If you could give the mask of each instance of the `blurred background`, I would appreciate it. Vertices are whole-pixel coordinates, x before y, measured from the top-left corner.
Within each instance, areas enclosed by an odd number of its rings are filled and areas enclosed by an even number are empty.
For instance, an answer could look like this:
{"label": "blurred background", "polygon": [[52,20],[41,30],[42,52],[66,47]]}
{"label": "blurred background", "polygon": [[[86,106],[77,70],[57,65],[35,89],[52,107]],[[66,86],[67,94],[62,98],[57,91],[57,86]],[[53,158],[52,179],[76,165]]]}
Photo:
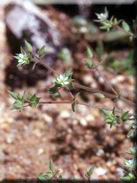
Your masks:
{"label": "blurred background", "polygon": [[[13,56],[19,52],[21,46],[24,46],[24,39],[29,41],[36,50],[45,45],[47,53],[43,61],[48,64],[59,73],[63,73],[68,68],[72,68],[73,72],[73,78],[80,84],[96,89],[111,93],[109,86],[110,85],[119,90],[122,96],[131,101],[134,100],[135,71],[134,62],[134,46],[128,39],[127,35],[116,32],[110,32],[100,31],[98,24],[93,21],[97,19],[96,13],[103,13],[106,6],[110,17],[114,15],[118,19],[124,19],[128,24],[132,26],[133,21],[136,17],[136,4],[126,5],[113,5],[79,4],[78,1],[75,5],[69,4],[56,4],[50,5],[45,2],[35,1],[23,1],[1,0],[0,3],[0,171],[0,179],[7,178],[34,178],[38,177],[40,173],[48,171],[48,162],[52,159],[54,163],[63,173],[63,178],[83,178],[86,171],[90,166],[95,166],[91,179],[118,179],[123,175],[124,171],[122,167],[124,159],[131,159],[127,152],[132,143],[127,137],[129,130],[130,122],[117,125],[111,128],[104,121],[104,119],[96,105],[100,107],[111,109],[115,106],[120,109],[128,110],[133,113],[135,108],[121,101],[114,102],[112,99],[104,99],[86,92],[80,90],[80,101],[91,105],[94,107],[78,106],[76,113],[72,112],[71,105],[67,104],[56,104],[42,105],[35,109],[27,108],[22,112],[15,112],[11,110],[13,101],[8,94],[8,90],[10,90],[22,93],[25,91],[35,93],[45,101],[54,99],[48,94],[48,88],[51,87],[54,76],[42,67],[38,65],[33,71],[31,64],[20,71],[17,67],[17,63]],[[94,55],[94,63],[99,66],[97,70],[89,70],[84,68],[87,57],[87,47],[92,48]],[[99,64],[103,59],[103,64]]]}

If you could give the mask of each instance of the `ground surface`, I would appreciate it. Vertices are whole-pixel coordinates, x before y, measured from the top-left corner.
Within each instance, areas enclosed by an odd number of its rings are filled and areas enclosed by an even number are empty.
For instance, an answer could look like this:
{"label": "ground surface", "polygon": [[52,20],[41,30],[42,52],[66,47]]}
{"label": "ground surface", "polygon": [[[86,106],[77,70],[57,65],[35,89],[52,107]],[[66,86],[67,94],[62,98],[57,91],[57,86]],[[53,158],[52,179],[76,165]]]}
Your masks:
{"label": "ground surface", "polygon": [[[99,110],[95,108],[90,108],[83,106],[79,107],[77,113],[72,113],[70,105],[64,104],[58,105],[54,104],[41,106],[37,109],[31,109],[27,108],[25,111],[20,113],[11,111],[11,107],[12,101],[8,95],[8,89],[13,88],[5,83],[5,80],[7,76],[6,69],[10,64],[11,56],[7,42],[6,42],[4,18],[3,13],[3,8],[1,5],[0,10],[0,179],[7,178],[35,178],[42,172],[46,172],[48,168],[48,163],[51,158],[57,167],[63,170],[63,174],[64,178],[71,178],[75,175],[75,178],[82,178],[84,173],[88,167],[95,164],[95,168],[91,178],[119,179],[122,174],[122,170],[121,166],[125,157],[127,157],[126,151],[131,145],[131,143],[126,136],[129,130],[126,125],[119,125],[110,129],[104,122]],[[125,74],[113,75],[101,67],[99,67],[101,73],[105,76],[104,85],[106,85],[106,81],[109,81],[118,87],[122,93],[130,99],[133,99],[134,89],[134,78]],[[37,92],[45,99],[48,97],[47,93],[47,89],[53,76],[49,76],[46,81],[38,81],[34,87],[29,87],[23,83],[22,89],[14,89],[17,91],[27,90]],[[85,84],[92,87],[98,87],[99,85],[90,72],[79,73],[75,71],[75,77],[82,81]],[[89,94],[83,94],[83,99],[80,100],[88,101],[91,105],[96,104],[102,106],[112,108],[114,104],[111,100],[99,100]],[[67,32],[69,25],[69,19],[65,14],[57,12],[52,13],[52,9],[49,12],[53,18],[59,15],[56,21],[61,21],[57,23],[61,25],[62,19],[67,20],[64,27],[62,26],[61,31],[69,36],[69,31]],[[76,47],[77,51],[74,55],[77,64],[79,60],[83,58],[82,51],[85,43],[81,41]],[[126,110],[126,109],[133,110],[133,107],[130,107],[122,102],[118,102],[116,105]],[[64,66],[61,67],[61,61],[58,61],[56,68],[60,72],[62,71]]]}

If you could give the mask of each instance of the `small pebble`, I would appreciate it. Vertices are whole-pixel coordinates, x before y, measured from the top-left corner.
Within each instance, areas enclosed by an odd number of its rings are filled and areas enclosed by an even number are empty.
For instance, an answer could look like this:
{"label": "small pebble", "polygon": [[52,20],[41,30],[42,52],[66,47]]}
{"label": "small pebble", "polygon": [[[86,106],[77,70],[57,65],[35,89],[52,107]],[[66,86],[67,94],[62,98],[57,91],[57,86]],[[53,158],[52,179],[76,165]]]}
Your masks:
{"label": "small pebble", "polygon": [[65,119],[70,117],[70,112],[65,110],[61,112],[60,115],[61,118]]}
{"label": "small pebble", "polygon": [[99,149],[96,154],[97,156],[101,156],[105,154],[104,153],[103,149]]}
{"label": "small pebble", "polygon": [[85,117],[86,121],[94,121],[95,119],[96,118],[92,115],[90,114]]}
{"label": "small pebble", "polygon": [[115,137],[116,140],[120,142],[124,140],[125,139],[125,135],[123,134],[116,134]]}
{"label": "small pebble", "polygon": [[8,136],[6,140],[8,144],[10,144],[14,141],[15,137],[16,136],[12,133],[8,134]]}
{"label": "small pebble", "polygon": [[117,84],[119,82],[123,82],[125,78],[124,76],[120,75],[117,76],[113,79],[112,79],[111,83],[113,84]]}
{"label": "small pebble", "polygon": [[73,120],[73,125],[77,125],[78,124],[78,120],[74,119],[76,120]]}
{"label": "small pebble", "polygon": [[101,176],[105,175],[108,171],[107,169],[99,167],[100,168],[95,168],[93,172],[94,176]]}
{"label": "small pebble", "polygon": [[40,148],[39,150],[38,148],[38,155],[39,155],[43,154],[44,150],[45,149]]}
{"label": "small pebble", "polygon": [[89,75],[84,75],[83,79],[85,84],[91,84],[93,81],[92,77]]}
{"label": "small pebble", "polygon": [[83,118],[80,119],[80,123],[82,126],[86,126],[87,125],[87,121]]}
{"label": "small pebble", "polygon": [[53,120],[52,117],[48,116],[50,115],[44,114],[42,115],[44,116],[42,116],[45,122],[46,121],[48,123],[52,123]]}
{"label": "small pebble", "polygon": [[39,129],[35,129],[33,132],[33,135],[34,133],[37,137],[41,137],[41,135],[42,135],[40,130]]}

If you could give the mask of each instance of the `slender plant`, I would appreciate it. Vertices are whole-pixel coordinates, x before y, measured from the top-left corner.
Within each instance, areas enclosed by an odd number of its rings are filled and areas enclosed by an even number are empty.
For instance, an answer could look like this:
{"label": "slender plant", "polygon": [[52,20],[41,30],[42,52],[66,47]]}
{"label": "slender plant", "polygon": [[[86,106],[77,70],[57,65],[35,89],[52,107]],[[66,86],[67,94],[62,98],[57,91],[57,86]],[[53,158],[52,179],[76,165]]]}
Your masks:
{"label": "slender plant", "polygon": [[[119,91],[115,89],[110,85],[112,93],[107,92],[99,90],[95,90],[89,87],[80,84],[73,78],[73,74],[72,69],[68,69],[63,73],[59,73],[51,67],[46,64],[43,60],[45,55],[46,55],[46,51],[44,46],[39,49],[40,50],[35,50],[29,42],[25,41],[25,45],[23,49],[21,46],[20,53],[15,56],[18,64],[16,65],[20,68],[22,68],[26,65],[32,63],[32,69],[36,69],[34,68],[38,65],[44,66],[43,67],[53,73],[54,77],[54,81],[52,85],[48,90],[50,95],[52,95],[53,100],[43,100],[35,94],[27,93],[25,92],[22,94],[13,91],[9,91],[9,95],[14,99],[13,108],[14,110],[23,111],[27,107],[37,107],[38,105],[53,104],[62,104],[66,103],[71,105],[73,111],[76,112],[77,105],[84,105],[90,107],[95,107],[99,108],[103,115],[104,115],[105,123],[109,124],[111,128],[112,127],[117,124],[124,123],[130,120],[135,121],[134,115],[128,111],[124,111],[120,110],[115,107],[112,109],[101,108],[97,106],[92,106],[87,103],[80,102],[78,96],[80,92],[74,95],[72,91],[75,89],[79,90],[83,90],[90,93],[90,94],[95,95],[101,98],[107,98],[112,99],[116,101],[121,100],[133,107],[135,106],[135,103],[127,99],[121,95]],[[98,19],[94,21],[99,24],[100,29],[108,31],[112,30],[116,30],[124,32],[128,35],[130,41],[134,41],[135,35],[131,30],[130,26],[123,20],[118,20],[113,16],[109,18],[109,14],[107,8],[105,8],[104,13],[99,13],[101,14],[96,13],[97,18]],[[134,157],[130,160],[125,160],[125,174],[121,179],[130,179],[130,180],[135,178],[135,147],[130,149],[129,153]],[[94,52],[89,46],[86,51],[87,57],[85,64],[86,69],[91,70],[97,70],[99,65],[103,64],[104,60],[100,62],[97,66],[94,62]],[[49,164],[49,168],[48,172],[40,175],[38,179],[44,179],[62,178],[62,176],[58,171],[53,168],[53,164],[50,160]],[[58,55],[66,62],[67,58],[71,58],[68,52],[64,51]],[[62,94],[62,90],[68,94],[70,100],[64,100]],[[89,180],[93,170],[93,166],[85,174]],[[135,128],[135,124],[132,124],[131,128],[132,136],[131,133],[129,137],[134,136]],[[60,100],[56,101],[55,98],[60,98]]]}

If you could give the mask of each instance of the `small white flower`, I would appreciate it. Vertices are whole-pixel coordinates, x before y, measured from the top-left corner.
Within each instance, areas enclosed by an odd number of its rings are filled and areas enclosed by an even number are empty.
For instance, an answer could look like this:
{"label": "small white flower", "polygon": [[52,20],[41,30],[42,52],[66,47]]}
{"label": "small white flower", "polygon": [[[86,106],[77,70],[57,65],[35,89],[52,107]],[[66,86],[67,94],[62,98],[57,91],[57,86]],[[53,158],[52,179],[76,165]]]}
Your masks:
{"label": "small white flower", "polygon": [[69,85],[71,80],[70,77],[65,74],[60,74],[56,79],[55,83],[60,85],[63,86]]}
{"label": "small white flower", "polygon": [[96,14],[96,15],[99,20],[100,21],[104,21],[108,19],[108,13],[107,8],[105,8],[105,12],[104,13]]}
{"label": "small white flower", "polygon": [[16,55],[15,58],[17,59],[18,63],[18,65],[29,64],[29,56],[28,58],[27,54],[20,53]]}

